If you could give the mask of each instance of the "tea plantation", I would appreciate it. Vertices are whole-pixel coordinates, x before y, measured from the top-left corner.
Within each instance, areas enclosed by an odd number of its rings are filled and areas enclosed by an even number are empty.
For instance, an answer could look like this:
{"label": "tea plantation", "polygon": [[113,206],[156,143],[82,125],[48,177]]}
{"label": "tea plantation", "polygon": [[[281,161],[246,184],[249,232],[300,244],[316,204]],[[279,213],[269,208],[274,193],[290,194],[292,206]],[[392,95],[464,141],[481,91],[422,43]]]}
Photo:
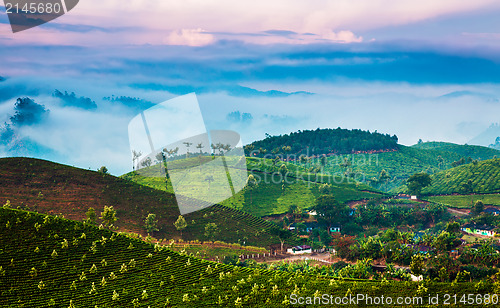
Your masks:
{"label": "tea plantation", "polygon": [[[413,307],[424,307],[428,300],[428,294],[443,293],[462,294],[486,293],[495,291],[493,285],[466,283],[445,284],[432,282],[417,283],[390,281],[373,281],[332,279],[308,274],[263,270],[226,265],[199,259],[193,256],[176,253],[163,246],[150,244],[101,228],[59,217],[12,209],[0,208],[0,307],[68,307],[73,308],[104,307],[291,307],[290,297],[292,293],[299,296],[319,297],[325,294],[340,298],[363,294],[375,297],[423,297],[423,305],[411,304],[404,306]],[[361,303],[344,305],[345,307],[368,306]],[[304,307],[307,305],[293,305],[297,307]]]}

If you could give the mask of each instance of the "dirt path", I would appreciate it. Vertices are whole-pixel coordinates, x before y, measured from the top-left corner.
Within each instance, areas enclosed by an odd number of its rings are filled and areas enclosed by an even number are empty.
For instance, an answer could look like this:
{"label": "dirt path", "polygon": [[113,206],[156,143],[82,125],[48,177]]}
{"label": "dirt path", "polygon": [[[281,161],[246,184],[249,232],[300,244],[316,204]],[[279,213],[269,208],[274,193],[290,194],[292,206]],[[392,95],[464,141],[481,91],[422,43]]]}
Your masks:
{"label": "dirt path", "polygon": [[288,257],[282,259],[279,261],[288,261],[307,260],[314,260],[316,259],[324,261],[331,262],[330,259],[330,255],[329,251],[324,253],[309,254],[299,255],[292,255]]}
{"label": "dirt path", "polygon": [[447,209],[450,213],[458,215],[469,215],[470,211],[471,210],[465,209],[460,209],[452,208],[448,207]]}

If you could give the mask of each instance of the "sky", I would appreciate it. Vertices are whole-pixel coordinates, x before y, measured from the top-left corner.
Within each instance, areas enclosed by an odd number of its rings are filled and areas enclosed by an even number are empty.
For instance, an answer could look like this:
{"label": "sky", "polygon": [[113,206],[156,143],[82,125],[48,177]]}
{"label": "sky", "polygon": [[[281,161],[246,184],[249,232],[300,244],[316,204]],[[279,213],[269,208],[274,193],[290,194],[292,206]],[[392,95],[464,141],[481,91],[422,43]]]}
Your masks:
{"label": "sky", "polygon": [[[131,170],[132,162],[127,126],[136,115],[158,103],[192,92],[196,92],[206,129],[230,129],[239,132],[244,144],[264,138],[266,134],[283,134],[298,130],[322,128],[357,128],[397,135],[401,144],[410,145],[422,140],[489,145],[499,136],[500,108],[500,4],[496,1],[461,1],[457,0],[427,1],[313,1],[195,1],[135,0],[126,2],[111,0],[84,0],[64,15],[41,26],[13,34],[4,7],[0,10],[0,157],[21,156],[36,157],[94,170],[105,164],[112,174],[119,175]],[[235,111],[248,117],[233,117]]]}

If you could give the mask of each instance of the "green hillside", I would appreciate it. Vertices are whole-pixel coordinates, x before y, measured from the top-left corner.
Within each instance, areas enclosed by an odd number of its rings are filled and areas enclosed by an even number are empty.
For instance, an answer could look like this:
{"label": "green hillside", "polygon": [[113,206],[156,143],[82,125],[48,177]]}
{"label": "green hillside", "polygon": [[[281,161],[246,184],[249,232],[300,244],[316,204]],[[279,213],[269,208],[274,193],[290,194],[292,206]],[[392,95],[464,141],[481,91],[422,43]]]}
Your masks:
{"label": "green hillside", "polygon": [[[159,238],[181,238],[181,233],[173,225],[179,215],[175,197],[169,192],[154,189],[117,177],[37,159],[25,158],[1,158],[0,163],[0,204],[10,201],[13,207],[35,210],[42,213],[61,214],[68,218],[81,221],[86,218],[85,213],[89,207],[93,207],[98,216],[106,205],[116,208],[118,220],[115,225],[122,231],[132,231],[146,236],[143,219],[151,212],[157,215],[159,231],[152,235]],[[207,240],[204,234],[206,223],[215,223],[219,230],[215,238],[229,243],[241,243],[245,241],[247,245],[266,247],[272,244],[280,243],[278,239],[269,233],[273,224],[244,212],[220,205],[216,205],[184,216],[189,225],[182,232],[182,238],[188,240]],[[290,243],[295,243],[295,238],[291,238]]]}
{"label": "green hillside", "polygon": [[[496,193],[500,192],[500,181],[498,180],[500,177],[500,159],[491,159],[489,160],[476,162],[460,166],[434,174],[432,177],[432,182],[430,186],[423,189],[422,194],[433,195],[459,193],[463,194],[476,193]],[[470,179],[470,184],[467,183]]]}
{"label": "green hillside", "polygon": [[[100,307],[257,307],[289,307],[292,293],[305,297],[312,297],[326,294],[341,298],[349,294],[364,294],[372,297],[425,296],[429,293],[472,294],[477,290],[472,283],[462,283],[446,284],[433,282],[419,283],[392,281],[379,282],[373,281],[350,281],[322,277],[312,272],[318,272],[311,267],[311,273],[261,270],[227,265],[201,260],[195,257],[174,252],[163,246],[150,244],[103,229],[53,216],[24,211],[0,208],[0,307],[64,307],[77,308]],[[407,304],[406,307],[424,307],[418,304]],[[489,287],[480,290],[488,293],[493,290]],[[358,307],[356,303],[345,307]],[[366,307],[378,307],[372,304]]]}
{"label": "green hillside", "polygon": [[[4,209],[0,208],[0,307],[7,307],[180,307],[198,307],[216,305],[221,294],[221,303],[233,306],[238,297],[248,305],[266,302],[268,298],[274,303],[279,305],[286,294],[294,289],[285,283],[289,274],[273,275],[265,270],[260,272],[245,268],[239,268],[198,259],[194,257],[177,253],[160,246],[156,246],[115,233],[105,229],[101,230],[93,226],[52,216],[47,216],[31,212]],[[276,296],[272,296],[269,279],[281,286]],[[251,293],[252,288],[256,283],[258,292]],[[238,286],[239,292],[232,290],[233,286]],[[328,284],[326,279],[319,283]]]}
{"label": "green hillside", "polygon": [[[254,176],[258,182],[258,186],[251,189],[247,187],[240,191],[233,197],[223,201],[222,205],[246,212],[256,216],[263,216],[287,212],[290,206],[294,204],[303,209],[311,208],[315,203],[316,197],[320,195],[319,188],[322,183],[331,183],[334,197],[342,202],[380,197],[380,193],[369,186],[339,177],[307,172],[302,166],[291,163],[281,161],[274,163],[272,159],[254,158],[247,158],[247,167]],[[155,165],[145,169],[141,169],[141,173],[133,172],[124,175],[121,177],[152,188],[174,192],[170,182],[163,177],[154,176]],[[168,167],[172,170],[197,166],[200,162],[199,158],[192,157],[169,162]],[[284,185],[279,171],[281,165],[285,165],[288,171]],[[203,161],[211,158],[201,157]],[[195,183],[191,189],[196,189]],[[193,177],[198,175],[194,172]],[[200,182],[192,180],[193,183]]]}
{"label": "green hillside", "polygon": [[[432,142],[434,143],[424,143],[417,146],[409,147],[398,145],[397,151],[393,151],[376,153],[363,153],[328,157],[328,162],[324,168],[325,173],[337,175],[349,174],[355,179],[365,183],[369,183],[375,187],[387,191],[396,188],[404,183],[408,177],[417,172],[426,172],[431,174],[452,168],[454,163],[469,158],[477,160],[491,159],[500,153],[499,151],[484,147]],[[382,170],[386,171],[390,178],[384,179],[379,178]],[[319,166],[317,158],[312,164]]]}
{"label": "green hillside", "polygon": [[463,195],[457,195],[448,195],[426,196],[421,199],[425,200],[444,204],[448,206],[460,208],[471,208],[475,201],[481,200],[485,206],[500,206],[500,194],[485,194]]}
{"label": "green hillside", "polygon": [[[247,154],[251,157],[264,157],[272,159],[279,157],[293,165],[290,169],[295,169],[299,172],[327,174],[345,179],[354,180],[384,191],[395,189],[402,185],[408,177],[417,172],[426,172],[431,174],[476,160],[491,159],[500,154],[498,150],[479,146],[461,145],[442,142],[430,142],[422,143],[409,147],[397,144],[397,137],[357,130],[348,130],[340,129],[320,129],[308,131],[301,131],[294,133],[277,136],[269,136],[265,139],[253,143],[245,147]],[[385,175],[381,177],[382,170],[386,171]]]}
{"label": "green hillside", "polygon": [[340,128],[334,129],[325,129],[305,130],[277,136],[268,136],[262,140],[256,141],[245,147],[248,155],[254,156],[254,154],[263,157],[267,154],[274,155],[292,155],[297,156],[302,155],[341,154],[359,151],[387,150],[396,148],[398,139],[396,135],[391,136],[387,134],[365,131],[358,129],[344,129]]}
{"label": "green hillside", "polygon": [[470,157],[477,160],[483,160],[495,158],[495,156],[500,156],[500,152],[495,149],[481,146],[469,145],[460,145],[452,143],[442,142],[424,142],[419,144],[414,145],[411,147],[418,149],[432,150],[436,150],[454,153],[466,158]]}
{"label": "green hillside", "polygon": [[[361,182],[369,184],[376,188],[387,191],[397,187],[404,183],[408,177],[417,172],[424,172],[433,173],[451,167],[451,163],[460,158],[460,155],[449,152],[445,152],[434,150],[422,150],[404,146],[398,145],[397,151],[393,151],[376,153],[364,153],[334,156],[328,157],[328,161],[324,168],[324,173],[340,176],[349,176]],[[388,178],[380,178],[382,170],[386,170]],[[440,164],[438,160],[439,155],[443,158],[444,163]],[[317,160],[313,160],[313,165],[318,165]]]}

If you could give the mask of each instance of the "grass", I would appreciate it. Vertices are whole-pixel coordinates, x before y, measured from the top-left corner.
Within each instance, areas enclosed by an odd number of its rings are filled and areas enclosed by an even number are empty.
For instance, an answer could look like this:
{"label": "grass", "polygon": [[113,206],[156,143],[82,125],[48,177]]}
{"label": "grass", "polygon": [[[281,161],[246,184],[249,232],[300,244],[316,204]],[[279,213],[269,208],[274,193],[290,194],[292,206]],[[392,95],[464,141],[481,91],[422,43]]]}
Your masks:
{"label": "grass", "polygon": [[476,201],[480,200],[486,205],[500,206],[500,194],[475,194],[473,195],[457,195],[435,196],[431,196],[423,197],[424,200],[435,202],[442,203],[449,206],[459,208],[471,208],[471,204]]}

